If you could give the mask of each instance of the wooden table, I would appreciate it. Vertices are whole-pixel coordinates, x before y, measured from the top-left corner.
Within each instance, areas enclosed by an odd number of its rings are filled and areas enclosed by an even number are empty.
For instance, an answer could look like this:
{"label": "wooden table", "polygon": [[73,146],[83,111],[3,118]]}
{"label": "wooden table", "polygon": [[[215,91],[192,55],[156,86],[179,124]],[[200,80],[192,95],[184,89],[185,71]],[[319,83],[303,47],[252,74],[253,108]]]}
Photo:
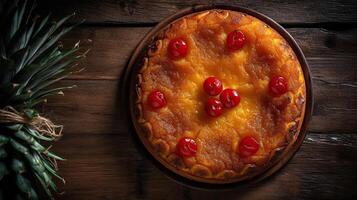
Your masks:
{"label": "wooden table", "polygon": [[56,121],[65,125],[65,134],[62,140],[55,144],[54,150],[69,160],[60,164],[61,173],[68,182],[61,188],[66,192],[59,199],[83,200],[100,199],[218,199],[222,197],[229,199],[297,199],[319,198],[326,199],[357,198],[357,74],[357,2],[353,0],[340,1],[330,0],[322,1],[304,0],[291,2],[242,0],[234,2],[224,1],[208,1],[223,4],[244,6],[261,12],[273,18],[286,28],[296,39],[306,56],[310,65],[313,77],[313,86],[315,94],[315,108],[307,137],[300,150],[285,168],[264,182],[249,189],[223,192],[205,191],[187,188],[169,179],[138,152],[129,136],[134,133],[129,131],[123,107],[119,95],[119,86],[120,76],[132,51],[143,36],[156,24],[165,17],[193,4],[205,3],[201,1],[159,0],[148,1],[130,0],[63,0],[47,1],[43,0],[39,2],[41,12],[45,13],[51,11],[55,17],[75,12],[79,15],[73,18],[72,23],[84,18],[86,22],[63,39],[64,46],[71,45],[80,39],[82,47],[92,49],[82,64],[87,69],[64,80],[60,84],[75,84],[79,87],[68,91],[63,96],[51,98],[45,106],[46,114]]}

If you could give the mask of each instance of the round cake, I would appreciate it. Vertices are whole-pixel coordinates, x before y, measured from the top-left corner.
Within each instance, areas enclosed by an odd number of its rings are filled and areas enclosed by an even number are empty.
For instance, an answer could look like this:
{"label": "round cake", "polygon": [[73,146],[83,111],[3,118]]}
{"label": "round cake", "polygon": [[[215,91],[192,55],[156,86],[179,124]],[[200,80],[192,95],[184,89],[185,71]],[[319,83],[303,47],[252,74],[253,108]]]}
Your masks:
{"label": "round cake", "polygon": [[137,122],[144,131],[143,137],[149,149],[159,161],[176,173],[193,180],[211,183],[225,183],[242,180],[254,176],[267,169],[273,161],[278,160],[294,143],[300,131],[305,109],[306,92],[304,76],[298,59],[288,42],[275,30],[259,19],[241,12],[213,9],[192,14],[177,19],[158,34],[148,49],[138,76],[136,87]]}

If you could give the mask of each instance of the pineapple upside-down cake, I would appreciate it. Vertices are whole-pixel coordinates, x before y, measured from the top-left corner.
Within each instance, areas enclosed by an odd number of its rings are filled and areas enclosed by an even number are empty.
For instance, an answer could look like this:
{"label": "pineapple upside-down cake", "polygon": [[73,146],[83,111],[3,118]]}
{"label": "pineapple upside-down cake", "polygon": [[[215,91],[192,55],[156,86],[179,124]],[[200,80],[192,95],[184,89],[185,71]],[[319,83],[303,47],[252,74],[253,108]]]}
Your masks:
{"label": "pineapple upside-down cake", "polygon": [[214,9],[185,16],[173,22],[160,33],[148,50],[139,74],[137,84],[137,100],[136,104],[138,115],[137,119],[146,134],[145,137],[151,149],[161,161],[178,173],[192,179],[217,182],[226,182],[243,179],[259,173],[274,159],[278,159],[281,154],[277,153],[288,148],[295,142],[304,116],[306,94],[304,76],[299,62],[293,50],[287,42],[279,33],[257,18],[240,12]]}

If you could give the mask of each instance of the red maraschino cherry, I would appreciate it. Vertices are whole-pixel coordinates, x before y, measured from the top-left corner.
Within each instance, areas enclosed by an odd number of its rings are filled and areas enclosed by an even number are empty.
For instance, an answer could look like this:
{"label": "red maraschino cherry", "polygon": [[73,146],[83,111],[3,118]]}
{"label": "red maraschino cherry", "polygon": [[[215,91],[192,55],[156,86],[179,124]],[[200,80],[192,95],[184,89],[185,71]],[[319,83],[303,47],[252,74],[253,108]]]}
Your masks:
{"label": "red maraschino cherry", "polygon": [[203,86],[205,91],[205,92],[211,96],[215,96],[219,94],[222,91],[223,87],[221,82],[218,78],[214,77],[210,77],[206,79]]}
{"label": "red maraschino cherry", "polygon": [[163,93],[159,91],[154,91],[150,93],[148,97],[148,102],[151,107],[155,109],[164,107],[166,105],[166,101],[165,97]]}
{"label": "red maraschino cherry", "polygon": [[223,106],[221,102],[218,99],[211,97],[207,100],[205,107],[206,112],[209,116],[213,117],[217,117],[221,115],[223,112]]}
{"label": "red maraschino cherry", "polygon": [[182,58],[186,56],[188,51],[188,46],[186,42],[183,39],[179,38],[175,38],[170,41],[168,45],[168,51],[170,58],[175,60],[178,59]]}
{"label": "red maraschino cherry", "polygon": [[236,106],[240,103],[240,96],[237,90],[231,89],[225,89],[220,95],[220,99],[225,108],[232,108]]}
{"label": "red maraschino cherry", "polygon": [[255,154],[259,149],[259,144],[255,138],[251,136],[246,136],[248,137],[245,137],[240,141],[238,151],[239,156],[243,158],[251,156]]}
{"label": "red maraschino cherry", "polygon": [[286,79],[284,77],[280,76],[275,76],[270,80],[269,85],[269,90],[271,94],[271,95],[275,96],[279,96],[287,92],[288,90],[288,83]]}
{"label": "red maraschino cherry", "polygon": [[195,155],[197,151],[197,146],[195,140],[191,138],[187,137],[182,137],[177,144],[176,149],[176,154],[177,154],[182,157],[190,157],[195,156]]}
{"label": "red maraschino cherry", "polygon": [[233,30],[235,31],[230,32],[227,37],[226,41],[226,45],[229,50],[233,51],[241,49],[244,46],[246,38],[243,32],[238,30]]}

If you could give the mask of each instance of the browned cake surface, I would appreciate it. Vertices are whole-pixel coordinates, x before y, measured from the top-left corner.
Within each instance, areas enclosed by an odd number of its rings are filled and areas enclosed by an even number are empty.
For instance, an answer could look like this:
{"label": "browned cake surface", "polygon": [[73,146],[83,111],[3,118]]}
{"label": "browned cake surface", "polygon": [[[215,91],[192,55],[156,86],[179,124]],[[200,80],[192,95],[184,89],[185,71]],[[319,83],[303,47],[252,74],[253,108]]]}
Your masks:
{"label": "browned cake surface", "polygon": [[[159,36],[156,42],[156,47],[150,50],[139,75],[138,92],[139,121],[148,133],[146,139],[161,161],[189,176],[205,179],[223,181],[243,178],[250,173],[258,173],[272,158],[277,150],[283,149],[294,142],[296,138],[303,119],[305,95],[305,84],[301,67],[297,58],[290,46],[277,32],[258,19],[238,12],[217,10],[211,10],[184,17],[174,22]],[[240,92],[241,100],[239,106],[225,111],[221,116],[214,118],[207,116],[204,109],[204,103],[208,97],[205,93],[202,86],[206,78],[212,76],[218,77],[224,86],[236,89]],[[187,56],[181,59],[175,60],[170,59],[167,52],[167,47],[170,40],[179,37],[185,39],[189,48]],[[236,153],[240,139],[246,136],[254,136],[259,142],[259,151],[251,157],[242,158]],[[184,136],[194,138],[197,144],[197,154],[193,157],[180,157],[175,152],[177,142]],[[272,97],[268,91],[269,79],[276,74],[285,77],[288,82],[288,92],[278,97]],[[246,42],[242,49],[234,52],[228,52],[225,46],[227,34],[234,30],[240,30],[245,34]],[[164,93],[168,104],[162,109],[152,109],[147,102],[148,95],[156,89]]]}

